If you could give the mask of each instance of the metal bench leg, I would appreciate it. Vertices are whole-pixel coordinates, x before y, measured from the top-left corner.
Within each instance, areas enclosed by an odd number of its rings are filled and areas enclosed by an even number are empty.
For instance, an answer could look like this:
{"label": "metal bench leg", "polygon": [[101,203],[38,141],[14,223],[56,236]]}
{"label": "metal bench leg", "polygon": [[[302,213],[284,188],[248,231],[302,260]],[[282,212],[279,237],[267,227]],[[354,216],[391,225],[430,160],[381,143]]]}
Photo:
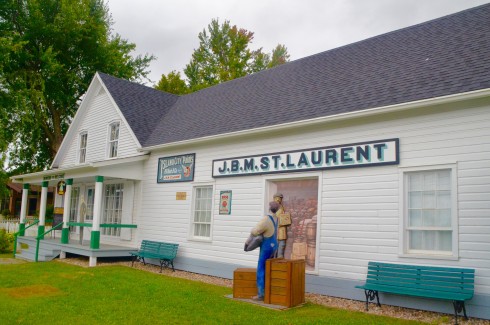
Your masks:
{"label": "metal bench leg", "polygon": [[160,262],[161,268],[160,273],[162,273],[163,266],[165,262],[164,260],[160,260]]}
{"label": "metal bench leg", "polygon": [[465,303],[464,301],[453,301],[453,304],[455,316],[455,324],[458,324],[458,313],[459,315],[462,311],[464,316],[464,317],[467,321],[468,319],[466,312]]}
{"label": "metal bench leg", "polygon": [[366,302],[366,311],[368,311],[368,300],[369,298],[369,301],[373,301],[376,297],[377,302],[377,306],[380,307],[381,307],[379,300],[378,291],[376,290],[365,290]]}
{"label": "metal bench leg", "polygon": [[468,320],[468,317],[466,313],[465,302],[463,301],[462,303],[463,307],[463,311],[465,319],[466,320]]}
{"label": "metal bench leg", "polygon": [[134,262],[136,260],[136,256],[132,256],[132,263],[131,265],[133,268]]}
{"label": "metal bench leg", "polygon": [[173,260],[171,260],[170,263],[171,263],[173,272],[175,272],[174,265],[173,264]]}

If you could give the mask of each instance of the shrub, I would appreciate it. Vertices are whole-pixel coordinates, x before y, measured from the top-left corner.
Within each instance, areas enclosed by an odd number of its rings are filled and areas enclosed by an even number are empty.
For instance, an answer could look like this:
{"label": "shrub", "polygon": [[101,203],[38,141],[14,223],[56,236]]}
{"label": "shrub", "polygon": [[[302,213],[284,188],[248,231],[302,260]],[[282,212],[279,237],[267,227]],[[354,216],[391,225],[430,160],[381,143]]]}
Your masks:
{"label": "shrub", "polygon": [[5,209],[1,211],[0,214],[2,215],[6,218],[8,218],[10,215],[10,211],[9,209]]}
{"label": "shrub", "polygon": [[0,253],[5,253],[12,252],[13,248],[14,237],[13,234],[7,233],[5,229],[0,229]]}

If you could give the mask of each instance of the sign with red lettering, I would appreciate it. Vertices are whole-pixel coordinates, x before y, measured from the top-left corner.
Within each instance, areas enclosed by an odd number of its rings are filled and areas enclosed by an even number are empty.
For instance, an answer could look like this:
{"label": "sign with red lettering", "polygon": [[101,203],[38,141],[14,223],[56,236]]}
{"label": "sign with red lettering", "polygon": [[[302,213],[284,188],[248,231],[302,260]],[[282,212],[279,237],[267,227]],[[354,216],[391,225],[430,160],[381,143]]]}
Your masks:
{"label": "sign with red lettering", "polygon": [[228,191],[221,191],[220,194],[220,199],[219,214],[222,215],[227,215],[231,214],[232,191],[230,190],[226,190]]}

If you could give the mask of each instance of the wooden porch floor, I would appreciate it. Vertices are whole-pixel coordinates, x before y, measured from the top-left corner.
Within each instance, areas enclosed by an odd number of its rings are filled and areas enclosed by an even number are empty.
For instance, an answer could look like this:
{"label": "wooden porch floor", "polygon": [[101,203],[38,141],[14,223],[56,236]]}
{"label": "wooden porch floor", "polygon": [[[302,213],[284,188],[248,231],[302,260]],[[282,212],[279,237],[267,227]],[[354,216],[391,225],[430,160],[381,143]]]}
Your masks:
{"label": "wooden porch floor", "polygon": [[[49,257],[55,258],[57,256],[62,252],[74,254],[89,257],[130,257],[129,252],[136,251],[139,249],[134,246],[125,246],[102,243],[100,243],[100,249],[94,249],[90,248],[90,241],[85,240],[81,243],[77,240],[71,239],[69,244],[61,244],[59,238],[44,238],[46,239],[40,240],[39,253],[40,260],[50,260]],[[20,244],[24,244],[28,245],[28,249],[22,247],[21,252],[16,256],[30,260],[34,260],[36,245],[36,241],[35,237],[25,237],[18,237],[18,248],[21,248]],[[42,258],[43,256],[47,258]]]}

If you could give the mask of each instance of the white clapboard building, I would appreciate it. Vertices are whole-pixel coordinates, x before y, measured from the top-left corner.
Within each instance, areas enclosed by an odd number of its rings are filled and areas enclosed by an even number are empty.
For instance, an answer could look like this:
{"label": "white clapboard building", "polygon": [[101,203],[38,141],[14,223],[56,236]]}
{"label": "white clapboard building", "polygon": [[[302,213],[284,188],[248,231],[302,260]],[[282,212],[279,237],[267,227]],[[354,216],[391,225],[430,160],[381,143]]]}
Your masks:
{"label": "white clapboard building", "polygon": [[[101,73],[95,75],[50,169],[42,172],[13,177],[13,181],[24,184],[24,195],[27,199],[30,185],[42,185],[44,198],[48,187],[58,186],[54,209],[64,221],[61,238],[47,235],[41,244],[55,241],[62,244],[51,255],[42,250],[35,259],[46,260],[70,252],[90,256],[90,265],[95,266],[98,258],[136,249],[143,239],[180,244],[174,267],[183,270],[229,278],[237,267],[255,267],[259,252],[244,252],[243,247],[251,229],[265,213],[274,193],[282,192],[286,211],[291,213],[293,222],[288,231],[286,258],[307,260],[306,290],[333,296],[364,300],[364,291],[354,288],[365,281],[368,261],[455,267],[475,269],[475,297],[467,303],[468,315],[490,319],[490,4],[478,7],[290,62],[271,69],[182,96],[170,94]],[[452,306],[446,302],[389,295],[382,303],[440,311],[452,312]],[[46,231],[45,198],[41,205],[39,233]],[[21,215],[23,227],[28,227],[25,198]],[[21,252],[19,257],[34,258],[27,252]]]}

